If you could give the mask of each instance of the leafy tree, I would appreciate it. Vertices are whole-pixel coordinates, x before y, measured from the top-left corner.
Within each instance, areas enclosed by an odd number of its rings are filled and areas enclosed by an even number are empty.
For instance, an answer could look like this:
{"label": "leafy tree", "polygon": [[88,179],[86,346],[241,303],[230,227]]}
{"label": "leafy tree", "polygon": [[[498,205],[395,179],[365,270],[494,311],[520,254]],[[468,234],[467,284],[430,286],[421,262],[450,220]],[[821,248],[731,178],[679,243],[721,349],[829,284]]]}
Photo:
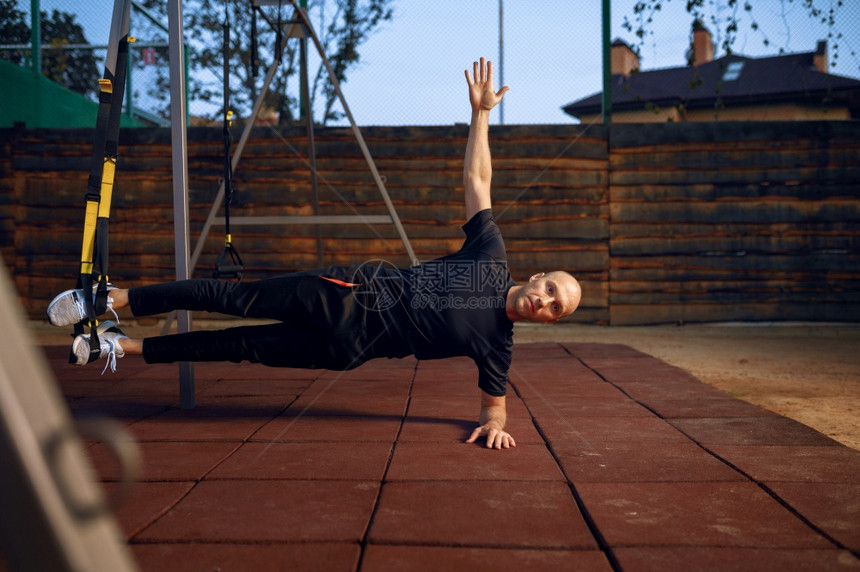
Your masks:
{"label": "leafy tree", "polygon": [[[29,44],[30,40],[30,29],[26,22],[26,13],[17,9],[17,4],[15,0],[0,0],[0,42],[7,44]],[[24,53],[19,50],[4,50],[0,52],[0,57],[14,63],[21,65],[25,63]]]}
{"label": "leafy tree", "polygon": [[[752,0],[685,0],[687,11],[699,25],[708,24],[715,33],[719,46],[727,55],[731,55],[741,23],[741,13],[750,19],[749,28],[753,31],[761,34],[763,45],[769,46],[771,42],[756,20]],[[844,7],[844,0],[780,0],[782,5],[795,4],[801,5],[808,13],[809,17],[826,25],[828,29],[827,39],[833,52],[831,66],[835,66],[837,62],[842,34],[834,30],[839,11]],[[625,14],[622,27],[633,34],[639,39],[639,45],[630,46],[638,53],[646,38],[654,33],[649,29],[656,16],[670,0],[637,0],[633,7],[632,21]],[[785,51],[780,47],[779,54]]]}
{"label": "leafy tree", "polygon": [[[247,117],[262,87],[264,75],[275,59],[277,36],[275,30],[279,22],[287,29],[293,14],[292,4],[284,0],[281,6],[262,7],[264,17],[257,17],[257,45],[252,47],[254,19],[250,0],[185,0],[185,38],[189,48],[189,99],[210,103],[217,111],[210,114],[213,119],[222,116],[223,32],[225,17],[229,22],[231,32],[229,48],[231,107],[240,117]],[[360,61],[359,48],[380,24],[392,17],[391,0],[308,0],[307,12],[339,83],[346,81],[349,71]],[[277,112],[281,123],[290,123],[301,116],[298,93],[300,42],[283,36],[283,54],[275,76],[263,102],[264,109]],[[339,119],[342,114],[335,108],[336,94],[321,61],[316,70],[308,71],[311,77],[310,96],[313,110],[322,110],[315,122],[322,124]],[[165,65],[150,89],[150,95],[159,99],[166,108],[168,83]],[[149,41],[167,41],[165,33],[149,28],[153,35],[147,35],[138,28],[138,24],[148,25],[135,17],[133,24],[137,36]],[[142,7],[166,21],[164,0],[142,0]],[[308,40],[308,53],[316,53],[313,43]]]}
{"label": "leafy tree", "polygon": [[50,44],[52,49],[42,49],[42,73],[52,80],[76,92],[95,97],[99,93],[98,81],[100,74],[92,49],[83,48],[71,49],[63,47],[72,44],[87,44],[83,29],[75,20],[75,15],[53,9],[49,19],[45,12],[41,12],[41,35],[44,44]]}
{"label": "leafy tree", "polygon": [[[708,24],[709,29],[713,32],[717,46],[723,50],[726,55],[731,55],[741,26],[748,25],[750,30],[760,35],[764,46],[770,46],[771,42],[756,20],[751,0],[686,0],[686,10],[692,17],[694,30]],[[831,67],[835,66],[838,58],[839,42],[843,35],[835,30],[838,14],[844,4],[843,0],[779,0],[785,13],[790,4],[800,5],[805,9],[811,19],[826,25],[828,30],[827,38],[832,50]],[[632,33],[639,39],[638,45],[629,46],[639,55],[647,37],[653,36],[652,25],[657,15],[670,0],[637,0],[633,7],[633,21],[625,15],[622,27]],[[690,77],[688,98],[704,84],[698,70],[694,68]],[[722,81],[718,81],[713,87],[715,98],[715,114],[725,106],[721,97]],[[646,101],[637,95],[637,99],[645,103],[645,109],[658,114],[663,110],[655,103]],[[687,100],[677,107],[681,113],[685,112]],[[627,91],[632,88],[626,82],[623,89]],[[778,53],[783,54],[785,49],[780,48]],[[692,44],[688,56],[692,55]],[[826,4],[826,9],[819,5]],[[851,51],[852,57],[856,53]]]}
{"label": "leafy tree", "polygon": [[[81,26],[76,21],[75,15],[53,9],[50,18],[46,12],[41,12],[41,39],[43,44],[51,44],[51,49],[42,49],[42,73],[52,80],[76,92],[93,96],[97,95],[99,72],[92,49],[69,49],[62,46],[88,43]],[[14,0],[0,0],[0,37],[3,43],[30,45],[30,28],[26,20],[26,14],[18,9]],[[0,56],[19,65],[27,62],[24,50],[4,50]]]}

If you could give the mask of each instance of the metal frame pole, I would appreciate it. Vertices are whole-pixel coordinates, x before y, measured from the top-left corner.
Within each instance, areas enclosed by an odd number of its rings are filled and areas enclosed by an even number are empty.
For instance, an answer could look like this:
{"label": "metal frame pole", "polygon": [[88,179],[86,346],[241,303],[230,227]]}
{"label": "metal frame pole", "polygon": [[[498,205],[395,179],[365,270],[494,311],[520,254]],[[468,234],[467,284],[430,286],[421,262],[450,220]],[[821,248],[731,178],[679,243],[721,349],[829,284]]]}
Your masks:
{"label": "metal frame pole", "polygon": [[611,63],[611,47],[610,43],[611,29],[611,19],[610,0],[602,0],[602,54],[603,76],[602,110],[603,124],[611,124],[612,104]]}
{"label": "metal frame pole", "polygon": [[[170,75],[172,156],[173,166],[173,190],[176,276],[177,280],[189,279],[190,275],[188,199],[187,186],[188,174],[185,88],[184,45],[181,0],[168,0],[169,55]],[[180,395],[181,406],[184,410],[193,408],[195,404],[193,362],[180,362],[179,367]],[[177,316],[177,326],[180,333],[191,331],[191,314],[187,311],[178,311]]]}
{"label": "metal frame pole", "polygon": [[31,68],[34,73],[41,75],[42,71],[41,54],[41,28],[40,5],[40,0],[31,0]]}
{"label": "metal frame pole", "polygon": [[[504,26],[503,9],[503,0],[499,0],[499,62],[499,86],[504,86],[504,45],[503,30]],[[505,125],[505,113],[504,115],[505,106],[504,97],[499,104],[499,121],[501,125]]]}

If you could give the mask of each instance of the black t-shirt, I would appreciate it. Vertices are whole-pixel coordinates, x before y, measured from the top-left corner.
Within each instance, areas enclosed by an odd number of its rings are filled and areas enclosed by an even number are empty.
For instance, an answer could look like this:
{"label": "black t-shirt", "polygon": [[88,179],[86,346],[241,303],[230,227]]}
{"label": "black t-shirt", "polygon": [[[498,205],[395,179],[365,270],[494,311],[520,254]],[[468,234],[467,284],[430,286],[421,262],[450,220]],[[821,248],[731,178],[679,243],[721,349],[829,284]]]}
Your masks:
{"label": "black t-shirt", "polygon": [[505,308],[507,293],[514,284],[507,266],[504,242],[490,210],[486,209],[475,214],[463,227],[467,239],[459,251],[408,269],[367,265],[356,274],[355,281],[363,284],[355,292],[358,301],[372,310],[365,315],[368,337],[365,341],[372,345],[374,357],[401,357],[413,354],[419,359],[433,359],[460,356],[471,357],[479,369],[479,388],[492,396],[505,396],[513,341],[513,323],[508,319]]}

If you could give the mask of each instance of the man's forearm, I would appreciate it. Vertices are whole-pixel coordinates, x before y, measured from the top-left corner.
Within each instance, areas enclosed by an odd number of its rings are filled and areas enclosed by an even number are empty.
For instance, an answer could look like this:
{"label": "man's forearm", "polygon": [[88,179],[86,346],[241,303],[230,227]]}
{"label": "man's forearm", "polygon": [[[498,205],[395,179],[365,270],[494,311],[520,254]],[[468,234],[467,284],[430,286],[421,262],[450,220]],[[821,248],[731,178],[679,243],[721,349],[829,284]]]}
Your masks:
{"label": "man's forearm", "polygon": [[479,425],[465,442],[474,443],[481,435],[487,435],[487,448],[506,449],[512,447],[516,447],[516,443],[512,436],[504,430],[506,423],[506,402],[504,396],[493,396],[482,391],[480,421]]}
{"label": "man's forearm", "polygon": [[481,411],[479,421],[481,425],[485,425],[491,422],[497,424],[499,429],[504,429],[506,422],[506,401],[504,396],[500,397],[495,397],[485,393],[482,396]]}
{"label": "man's forearm", "polygon": [[464,186],[467,218],[471,218],[474,214],[491,206],[490,195],[490,189],[492,174],[492,167],[488,136],[489,110],[479,109],[472,112],[470,127],[464,162]]}
{"label": "man's forearm", "polygon": [[488,136],[489,110],[480,109],[472,112],[464,166],[464,184],[470,179],[489,185],[492,175],[491,159]]}
{"label": "man's forearm", "polygon": [[506,425],[506,408],[503,406],[495,406],[491,407],[482,407],[480,418],[480,425],[486,425],[492,423],[497,425],[499,429],[504,429]]}

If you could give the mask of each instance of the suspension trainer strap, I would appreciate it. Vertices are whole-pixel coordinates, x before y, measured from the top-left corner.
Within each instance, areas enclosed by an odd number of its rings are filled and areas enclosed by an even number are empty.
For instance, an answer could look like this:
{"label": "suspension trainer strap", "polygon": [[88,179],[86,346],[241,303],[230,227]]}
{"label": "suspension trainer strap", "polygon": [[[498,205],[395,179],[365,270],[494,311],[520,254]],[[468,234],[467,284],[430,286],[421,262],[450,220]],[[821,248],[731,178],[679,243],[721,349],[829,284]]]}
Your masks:
{"label": "suspension trainer strap", "polygon": [[232,122],[233,114],[230,108],[229,60],[230,54],[229,46],[230,38],[230,28],[228,10],[228,5],[225,1],[225,10],[223,52],[223,89],[224,99],[223,103],[224,111],[223,137],[224,145],[224,190],[225,236],[224,247],[215,262],[214,278],[224,278],[241,280],[243,271],[243,264],[241,258],[232,243],[230,228],[229,210],[233,192],[231,150],[233,140],[230,128]]}
{"label": "suspension trainer strap", "polygon": [[[92,157],[85,200],[86,206],[81,255],[81,265],[76,287],[84,291],[84,301],[87,318],[74,326],[74,336],[84,333],[85,323],[90,331],[90,361],[97,359],[100,353],[100,344],[97,331],[97,317],[105,311],[107,306],[108,262],[108,226],[117,159],[121,112],[127,69],[128,45],[135,40],[126,35],[119,42],[115,69],[112,74],[106,67],[104,79],[99,80],[100,91]],[[94,282],[98,283],[95,300],[91,294]],[[70,362],[76,362],[76,357],[70,354]]]}

